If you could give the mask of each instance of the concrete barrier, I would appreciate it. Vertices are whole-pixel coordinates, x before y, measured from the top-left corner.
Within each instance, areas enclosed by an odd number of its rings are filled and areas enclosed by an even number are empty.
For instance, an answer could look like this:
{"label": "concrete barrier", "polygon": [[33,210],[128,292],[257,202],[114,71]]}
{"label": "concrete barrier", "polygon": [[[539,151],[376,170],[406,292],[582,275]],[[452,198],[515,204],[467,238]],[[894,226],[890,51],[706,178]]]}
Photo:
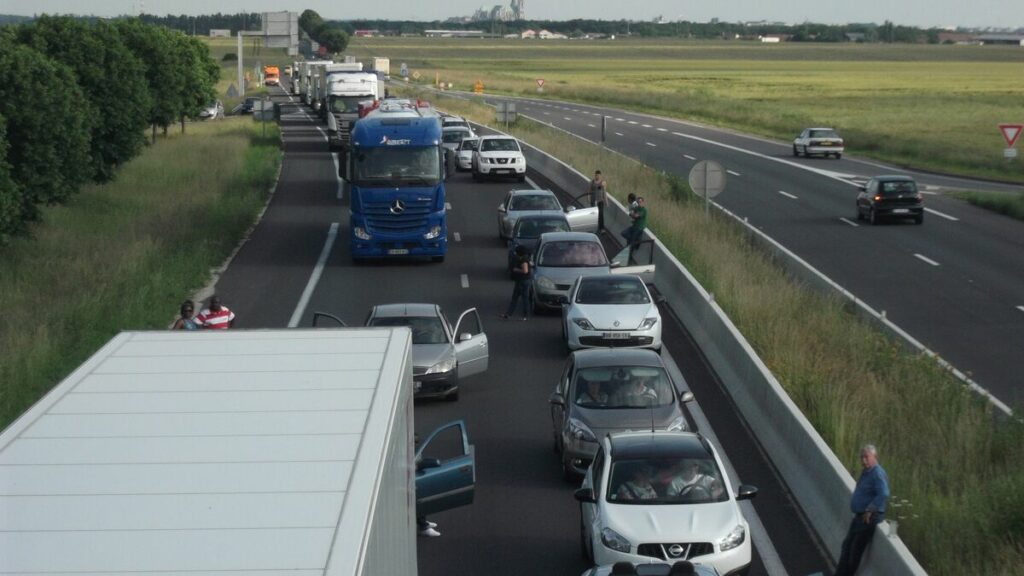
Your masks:
{"label": "concrete barrier", "polygon": [[[855,483],[851,476],[714,299],[656,237],[647,231],[645,237],[654,241],[655,285],[699,345],[761,445],[770,454],[774,464],[810,523],[835,561],[850,521],[849,502]],[[861,573],[884,576],[927,574],[896,535],[890,535],[888,524],[883,524],[864,558]],[[523,143],[528,165],[542,174],[558,187],[574,196],[586,189],[588,177],[538,148]],[[617,200],[611,198],[605,212],[606,227],[612,231],[622,230],[630,224],[626,210]]]}

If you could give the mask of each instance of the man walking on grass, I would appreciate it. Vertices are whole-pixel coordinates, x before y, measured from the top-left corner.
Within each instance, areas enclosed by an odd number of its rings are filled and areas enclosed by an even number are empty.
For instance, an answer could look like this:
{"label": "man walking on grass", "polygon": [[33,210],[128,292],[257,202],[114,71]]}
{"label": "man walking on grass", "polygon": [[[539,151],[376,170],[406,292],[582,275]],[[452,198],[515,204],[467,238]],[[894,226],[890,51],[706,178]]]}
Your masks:
{"label": "man walking on grass", "polygon": [[862,470],[851,498],[850,506],[853,516],[847,535],[842,544],[841,554],[834,576],[853,576],[856,572],[862,556],[873,536],[877,524],[883,520],[888,499],[890,495],[887,476],[877,460],[877,450],[874,445],[868,444],[859,451]]}

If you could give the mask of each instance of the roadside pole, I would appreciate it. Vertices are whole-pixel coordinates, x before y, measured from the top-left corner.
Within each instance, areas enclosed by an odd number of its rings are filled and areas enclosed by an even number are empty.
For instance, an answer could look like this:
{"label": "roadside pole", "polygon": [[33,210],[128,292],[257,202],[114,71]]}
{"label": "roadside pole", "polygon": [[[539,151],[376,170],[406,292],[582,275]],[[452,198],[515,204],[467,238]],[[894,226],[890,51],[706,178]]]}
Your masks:
{"label": "roadside pole", "polygon": [[607,121],[608,117],[602,114],[601,135],[601,142],[603,146],[606,141],[606,137]]}
{"label": "roadside pole", "polygon": [[243,41],[242,32],[240,29],[237,34],[237,71],[239,91],[240,96],[244,98],[245,94],[245,88],[243,74]]}

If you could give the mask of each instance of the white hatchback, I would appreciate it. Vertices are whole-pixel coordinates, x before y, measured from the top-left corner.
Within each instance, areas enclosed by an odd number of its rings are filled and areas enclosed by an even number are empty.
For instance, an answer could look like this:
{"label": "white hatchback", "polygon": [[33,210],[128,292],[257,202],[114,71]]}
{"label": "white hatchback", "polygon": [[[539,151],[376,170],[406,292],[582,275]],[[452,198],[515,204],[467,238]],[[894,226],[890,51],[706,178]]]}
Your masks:
{"label": "white hatchback", "polygon": [[514,137],[499,135],[486,135],[480,137],[477,150],[473,152],[472,173],[474,180],[480,180],[486,177],[497,176],[515,177],[521,182],[525,180],[527,167],[526,160],[518,141]]}
{"label": "white hatchback", "polygon": [[692,432],[646,432],[612,433],[604,438],[580,488],[574,495],[581,504],[581,543],[585,554],[599,565],[632,562],[692,560],[713,567],[724,575],[743,573],[751,564],[752,546],[749,527],[737,502],[756,496],[757,487],[741,485],[735,494],[716,451],[704,437]]}
{"label": "white hatchback", "polygon": [[568,293],[568,305],[563,308],[563,336],[569,349],[574,350],[589,347],[644,347],[660,351],[662,346],[660,313],[642,279],[637,275],[611,274],[598,276],[587,276],[578,278]]}

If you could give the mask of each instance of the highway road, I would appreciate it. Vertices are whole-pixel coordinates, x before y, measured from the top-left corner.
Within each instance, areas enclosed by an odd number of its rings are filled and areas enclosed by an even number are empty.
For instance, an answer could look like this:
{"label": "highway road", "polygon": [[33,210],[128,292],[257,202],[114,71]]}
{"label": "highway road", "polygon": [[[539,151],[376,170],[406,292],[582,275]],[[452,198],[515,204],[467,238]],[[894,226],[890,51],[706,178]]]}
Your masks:
{"label": "highway road", "polygon": [[[580,557],[578,504],[572,498],[573,485],[562,480],[558,461],[551,449],[551,429],[547,400],[565,361],[557,317],[530,317],[527,322],[499,320],[513,288],[504,272],[505,247],[496,239],[496,207],[512,182],[473,183],[467,174],[454,175],[448,182],[450,252],[444,264],[391,261],[354,266],[348,257],[348,208],[318,122],[311,121],[304,108],[279,95],[274,100],[283,103],[284,162],[278,186],[265,215],[217,283],[216,291],[236,313],[238,328],[281,327],[294,323],[309,325],[313,311],[330,311],[354,325],[361,324],[373,303],[424,301],[439,303],[452,320],[465,308],[479,308],[490,341],[491,359],[488,373],[465,381],[459,401],[417,403],[416,430],[422,435],[446,420],[465,419],[476,452],[478,483],[474,505],[436,515],[443,537],[418,540],[421,575],[579,574],[586,566]],[[761,489],[747,515],[764,526],[751,530],[757,553],[751,575],[829,573],[830,567],[797,508],[688,335],[668,310],[663,308],[665,353],[680,383],[694,392],[698,404],[690,412],[690,420],[705,434],[713,435],[740,479]],[[336,241],[325,249],[335,224]],[[549,184],[531,173],[541,187]]]}
{"label": "highway road", "polygon": [[[729,171],[727,190],[714,200],[773,238],[888,318],[1007,404],[1019,407],[1024,400],[1021,377],[1024,367],[1024,287],[1024,224],[943,195],[950,190],[987,190],[1024,193],[1022,187],[910,171],[844,155],[843,159],[793,158],[791,145],[700,125],[607,108],[534,99],[517,99],[519,113],[592,141],[600,142],[602,117],[607,116],[606,147],[685,179],[693,165],[701,160],[716,160]],[[876,174],[913,174],[923,189],[927,211],[924,224],[890,223],[875,227],[855,219],[856,186]],[[611,187],[615,188],[615,174],[606,174]]]}

